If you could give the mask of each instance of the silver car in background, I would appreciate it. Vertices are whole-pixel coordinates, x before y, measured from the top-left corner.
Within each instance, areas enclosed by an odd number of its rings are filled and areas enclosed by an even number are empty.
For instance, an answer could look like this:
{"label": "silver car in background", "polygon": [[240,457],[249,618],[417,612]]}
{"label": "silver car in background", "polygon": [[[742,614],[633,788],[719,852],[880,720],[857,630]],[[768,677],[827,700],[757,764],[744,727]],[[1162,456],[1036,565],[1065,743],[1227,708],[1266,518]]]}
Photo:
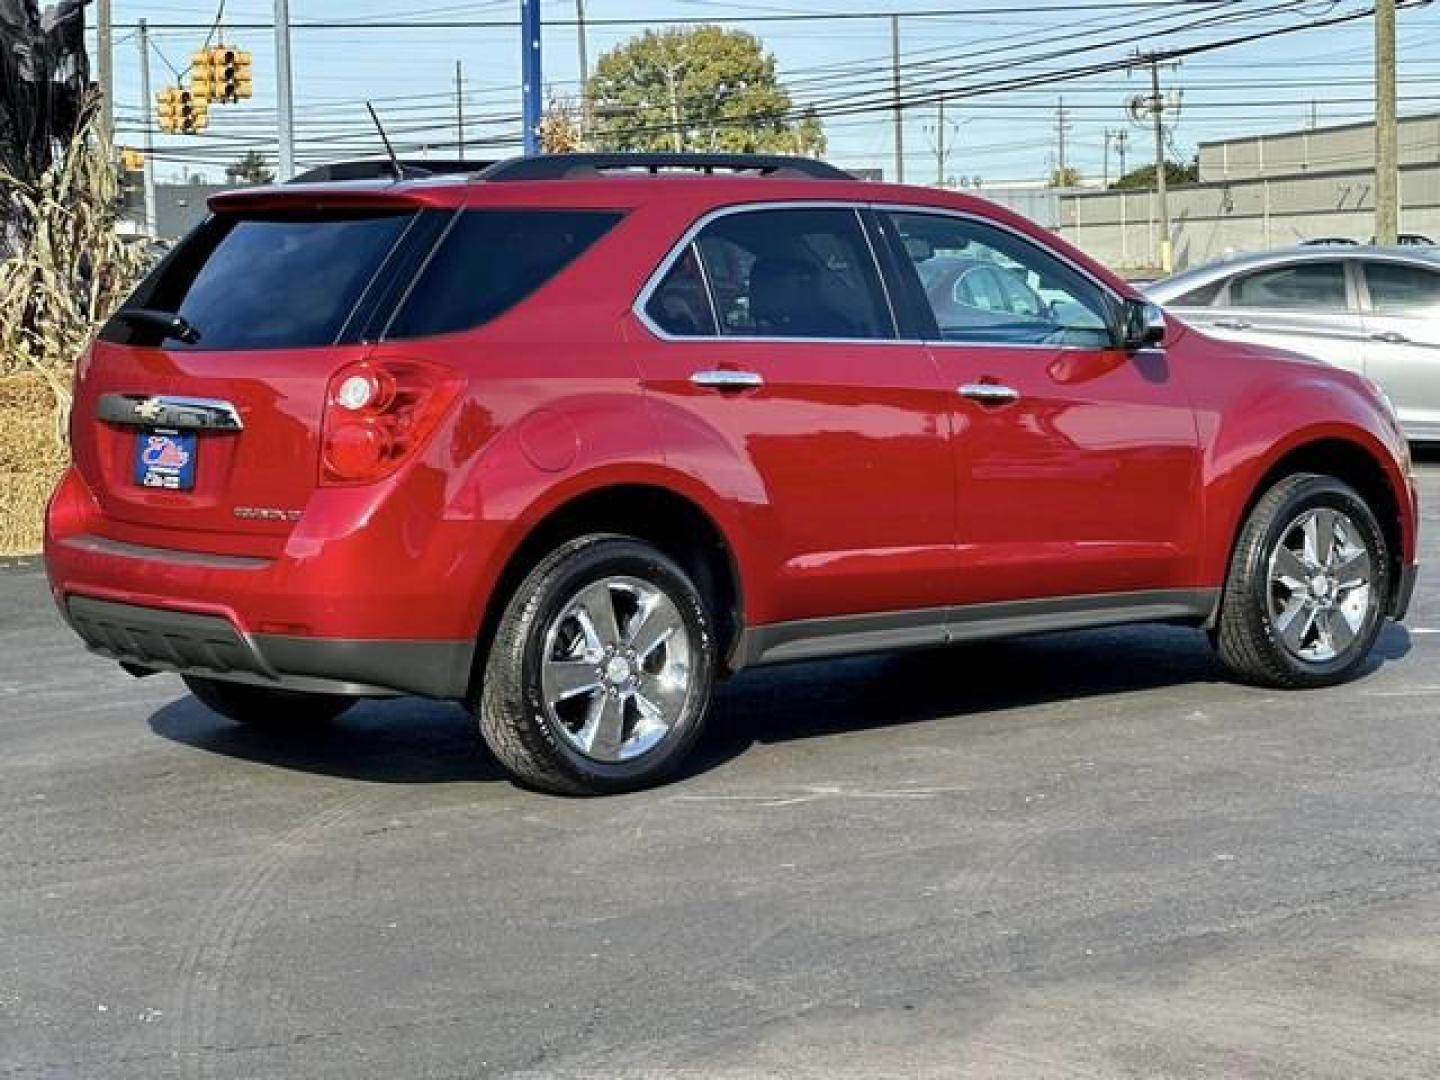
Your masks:
{"label": "silver car in background", "polygon": [[1183,320],[1214,336],[1284,348],[1366,375],[1382,387],[1392,400],[1407,436],[1413,441],[1440,442],[1440,249],[1353,246],[1307,247],[1241,256],[1187,271],[1143,287],[1146,294]]}

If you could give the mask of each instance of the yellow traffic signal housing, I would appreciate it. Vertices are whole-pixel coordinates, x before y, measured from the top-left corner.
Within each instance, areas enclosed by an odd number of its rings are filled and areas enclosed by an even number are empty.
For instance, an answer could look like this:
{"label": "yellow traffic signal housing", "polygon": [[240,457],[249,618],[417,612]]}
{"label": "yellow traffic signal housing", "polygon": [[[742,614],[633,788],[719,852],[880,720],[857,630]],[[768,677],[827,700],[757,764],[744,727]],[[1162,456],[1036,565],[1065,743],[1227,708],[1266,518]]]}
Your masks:
{"label": "yellow traffic signal housing", "polygon": [[168,86],[163,88],[156,94],[158,123],[160,129],[167,132],[176,133],[181,130],[181,96],[183,92],[179,86]]}
{"label": "yellow traffic signal housing", "polygon": [[235,95],[237,99],[244,100],[253,97],[252,55],[247,51],[237,49],[234,53],[235,59]]}
{"label": "yellow traffic signal housing", "polygon": [[122,171],[128,173],[143,171],[145,159],[143,154],[134,148],[122,147],[120,151],[120,163]]}
{"label": "yellow traffic signal housing", "polygon": [[213,74],[213,69],[201,69],[197,68],[192,72],[190,88],[192,94],[207,101],[223,99],[221,87]]}
{"label": "yellow traffic signal housing", "polygon": [[251,53],[229,46],[221,45],[196,54],[194,59],[195,85],[207,89],[210,100],[218,103],[236,103],[253,95],[252,62]]}

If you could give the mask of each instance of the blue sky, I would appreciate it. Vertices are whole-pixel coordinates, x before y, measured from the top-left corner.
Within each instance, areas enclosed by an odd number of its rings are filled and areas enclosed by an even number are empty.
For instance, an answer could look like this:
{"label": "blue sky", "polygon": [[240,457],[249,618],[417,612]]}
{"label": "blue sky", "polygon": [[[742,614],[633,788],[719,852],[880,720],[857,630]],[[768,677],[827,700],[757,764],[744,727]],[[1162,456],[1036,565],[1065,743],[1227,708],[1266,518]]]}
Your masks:
{"label": "blue sky", "polygon": [[[907,93],[946,85],[967,87],[1119,58],[1137,47],[1168,48],[1287,26],[1362,8],[1360,0],[1326,0],[1288,5],[1238,0],[1226,4],[1164,0],[1038,0],[1003,14],[996,0],[942,4],[917,0],[870,5],[834,0],[655,0],[588,0],[590,61],[645,27],[602,25],[605,19],[712,19],[756,33],[775,55],[798,100],[834,104],[882,93],[889,77],[890,28],[886,18],[804,22],[745,22],[742,17],[798,13],[947,12],[943,17],[903,17],[901,50]],[[302,162],[379,151],[362,104],[369,96],[408,150],[455,139],[454,64],[463,63],[467,139],[513,137],[518,109],[518,30],[510,26],[369,30],[366,21],[514,21],[519,0],[414,0],[407,8],[368,0],[291,0],[291,20],[353,24],[339,29],[295,29],[292,45]],[[1373,28],[1367,20],[1243,45],[1188,59],[1165,80],[1185,90],[1174,143],[1187,156],[1198,141],[1247,132],[1365,119],[1372,109]],[[1150,135],[1129,123],[1124,108],[1127,98],[1147,88],[1141,75],[1110,72],[1037,89],[973,97],[946,104],[947,175],[999,180],[1043,177],[1055,162],[1057,99],[1068,108],[1068,160],[1090,178],[1101,176],[1106,132],[1128,129],[1130,166],[1150,154]],[[270,22],[272,0],[226,0],[226,39],[255,55],[256,95],[250,103],[212,109],[211,129],[203,139],[158,138],[159,173],[165,179],[189,168],[218,177],[222,163],[253,147],[274,157],[273,32],[243,25]],[[135,22],[207,24],[216,16],[216,5],[169,0],[114,0],[120,142],[138,144],[139,80]],[[1440,111],[1440,4],[1401,12],[1401,112]],[[891,115],[870,112],[827,119],[831,159],[846,167],[893,167]],[[545,74],[552,91],[574,93],[578,69],[573,0],[545,0]],[[935,144],[936,108],[929,104],[906,111],[907,180],[932,182],[940,170]],[[153,34],[152,89],[173,78],[164,61],[183,69],[206,30],[160,27]],[[1228,26],[1164,32],[1218,14],[1233,20]],[[1044,61],[1036,57],[1080,43],[1087,47],[1076,55]]]}

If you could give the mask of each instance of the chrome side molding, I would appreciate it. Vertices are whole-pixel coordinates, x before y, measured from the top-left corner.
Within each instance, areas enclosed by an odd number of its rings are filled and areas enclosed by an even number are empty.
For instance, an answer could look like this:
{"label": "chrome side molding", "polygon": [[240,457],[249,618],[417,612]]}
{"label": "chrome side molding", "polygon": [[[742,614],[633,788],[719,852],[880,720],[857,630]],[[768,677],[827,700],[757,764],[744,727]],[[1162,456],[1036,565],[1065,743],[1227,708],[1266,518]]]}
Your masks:
{"label": "chrome side molding", "polygon": [[110,423],[174,429],[232,431],[241,431],[244,426],[238,410],[231,402],[217,399],[109,393],[99,397],[96,409],[97,418]]}

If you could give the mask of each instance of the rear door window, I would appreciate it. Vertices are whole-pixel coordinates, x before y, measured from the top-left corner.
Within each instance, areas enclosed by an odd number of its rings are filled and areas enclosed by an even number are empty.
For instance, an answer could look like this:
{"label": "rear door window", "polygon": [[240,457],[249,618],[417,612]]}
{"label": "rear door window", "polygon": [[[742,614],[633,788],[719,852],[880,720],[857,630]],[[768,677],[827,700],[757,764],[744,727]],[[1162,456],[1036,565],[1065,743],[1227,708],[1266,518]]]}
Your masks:
{"label": "rear door window", "polygon": [[1432,316],[1440,314],[1440,269],[1433,270],[1411,265],[1376,261],[1363,264],[1372,308],[1376,313],[1390,315],[1419,315]]}
{"label": "rear door window", "polygon": [[[199,340],[189,345],[172,339],[164,342],[169,349],[250,350],[333,345],[379,268],[415,218],[414,211],[321,214],[301,213],[212,217],[193,234],[143,284],[127,305],[180,314],[199,331]],[[160,345],[153,328],[116,319],[105,329],[104,339],[124,344]]]}
{"label": "rear door window", "polygon": [[622,218],[620,212],[589,210],[468,210],[461,214],[422,273],[385,335],[389,339],[421,337],[475,328],[495,318],[531,295],[573,262]]}
{"label": "rear door window", "polygon": [[721,335],[773,338],[852,339],[894,338],[895,330],[879,274],[856,212],[836,207],[745,211],[720,217],[701,231],[698,245],[714,296]]}

